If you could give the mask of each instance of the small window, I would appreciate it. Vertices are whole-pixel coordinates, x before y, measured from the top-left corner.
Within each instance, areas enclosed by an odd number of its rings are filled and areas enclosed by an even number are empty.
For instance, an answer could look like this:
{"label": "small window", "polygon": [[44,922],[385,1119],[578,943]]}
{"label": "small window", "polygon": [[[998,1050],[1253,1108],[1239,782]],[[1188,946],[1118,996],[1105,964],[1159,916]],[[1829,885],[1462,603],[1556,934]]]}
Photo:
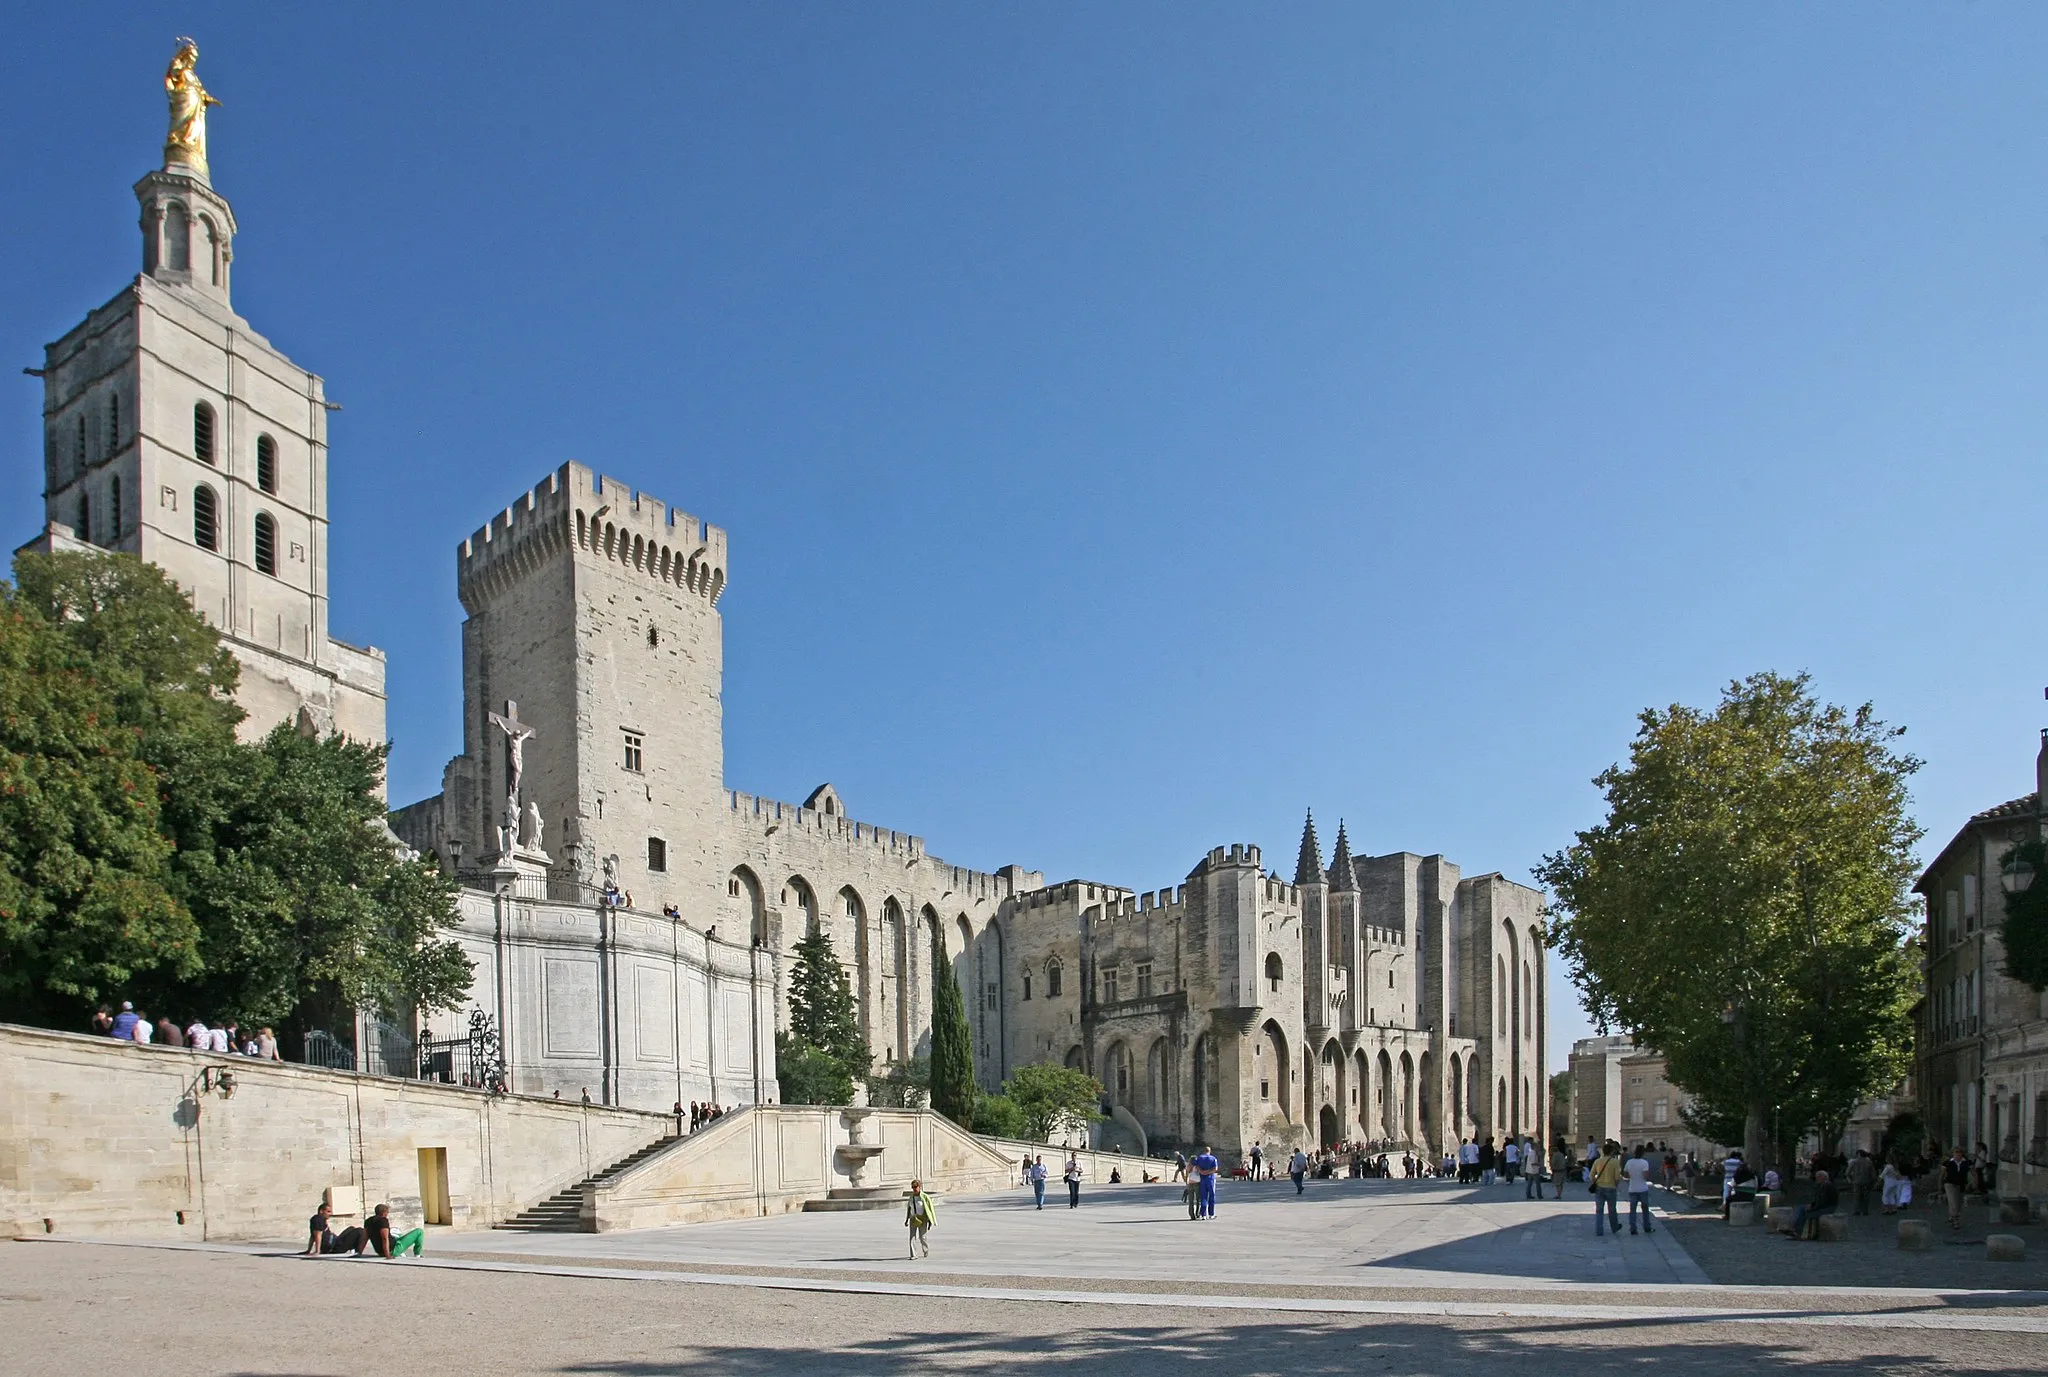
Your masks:
{"label": "small window", "polygon": [[264,493],[275,494],[278,490],[276,443],[271,436],[265,434],[258,437],[256,445],[257,473],[258,486]]}
{"label": "small window", "polygon": [[624,732],[624,765],[627,770],[634,772],[642,772],[644,763],[644,740],[642,735],[631,732]]}
{"label": "small window", "polygon": [[999,985],[995,983],[985,983],[985,1007],[992,1012],[999,1008]]}
{"label": "small window", "polygon": [[1148,964],[1139,964],[1136,968],[1136,997],[1142,999],[1151,997],[1152,991],[1152,967]]}
{"label": "small window", "polygon": [[658,648],[660,641],[660,634],[657,626],[650,623],[647,632],[647,644],[650,649]]}
{"label": "small window", "polygon": [[1021,996],[1022,1001],[1030,1001],[1032,997],[1032,979],[1030,974],[1027,972],[1022,975]]}
{"label": "small window", "polygon": [[736,874],[728,878],[728,896],[735,898],[740,897],[741,891],[741,884]]}
{"label": "small window", "polygon": [[77,418],[75,434],[75,452],[74,456],[76,468],[81,471],[86,467],[88,458],[87,423],[84,415],[80,414]]}
{"label": "small window", "polygon": [[109,483],[108,516],[109,521],[108,544],[114,543],[119,540],[123,532],[123,513],[121,483],[120,477],[116,475],[111,478]]}
{"label": "small window", "polygon": [[666,872],[666,844],[664,839],[651,837],[647,841],[647,868],[650,872],[661,873]]}
{"label": "small window", "polygon": [[1266,1080],[1261,1080],[1259,1094],[1262,1101],[1270,1100],[1270,1082]]}
{"label": "small window", "polygon": [[210,551],[218,551],[218,527],[217,496],[209,486],[201,485],[194,490],[192,504],[194,541],[200,548]]}
{"label": "small window", "polygon": [[1119,972],[1113,969],[1104,972],[1103,979],[1104,1001],[1113,1003],[1119,1000]]}
{"label": "small window", "polygon": [[1272,992],[1280,991],[1283,976],[1283,963],[1278,953],[1269,953],[1264,964],[1265,974]]}
{"label": "small window", "polygon": [[81,492],[78,499],[76,531],[78,538],[89,543],[93,540],[91,503],[89,494]]}
{"label": "small window", "polygon": [[107,416],[107,436],[109,452],[116,450],[121,446],[121,427],[119,393],[110,393],[108,397]]}
{"label": "small window", "polygon": [[274,577],[277,573],[277,533],[275,520],[267,513],[258,513],[254,523],[254,561],[259,572]]}
{"label": "small window", "polygon": [[1047,997],[1059,997],[1062,993],[1062,968],[1058,962],[1054,961],[1048,965],[1046,973],[1046,991]]}
{"label": "small window", "polygon": [[215,464],[215,414],[210,405],[202,401],[195,405],[193,415],[193,442],[194,456],[200,461],[210,465]]}

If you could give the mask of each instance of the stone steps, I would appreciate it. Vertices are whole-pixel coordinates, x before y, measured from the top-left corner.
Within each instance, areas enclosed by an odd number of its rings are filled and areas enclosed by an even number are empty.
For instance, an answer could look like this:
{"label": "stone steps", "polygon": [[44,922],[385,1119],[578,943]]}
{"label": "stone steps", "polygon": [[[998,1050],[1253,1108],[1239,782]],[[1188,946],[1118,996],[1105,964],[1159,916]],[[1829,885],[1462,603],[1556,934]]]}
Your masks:
{"label": "stone steps", "polygon": [[603,1170],[529,1208],[518,1215],[493,1225],[498,1230],[533,1232],[582,1232],[581,1204],[585,1187],[608,1180],[680,1140],[672,1136],[657,1141],[629,1156],[611,1164]]}

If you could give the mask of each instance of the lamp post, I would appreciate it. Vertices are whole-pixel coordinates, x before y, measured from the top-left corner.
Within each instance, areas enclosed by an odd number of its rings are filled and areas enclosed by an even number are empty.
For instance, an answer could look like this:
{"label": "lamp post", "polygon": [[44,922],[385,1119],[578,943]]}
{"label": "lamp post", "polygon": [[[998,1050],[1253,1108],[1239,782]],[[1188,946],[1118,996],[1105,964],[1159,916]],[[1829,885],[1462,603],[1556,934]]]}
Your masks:
{"label": "lamp post", "polygon": [[2000,882],[2005,895],[2016,896],[2030,890],[2036,876],[2036,868],[2016,848],[2005,857],[2000,870]]}

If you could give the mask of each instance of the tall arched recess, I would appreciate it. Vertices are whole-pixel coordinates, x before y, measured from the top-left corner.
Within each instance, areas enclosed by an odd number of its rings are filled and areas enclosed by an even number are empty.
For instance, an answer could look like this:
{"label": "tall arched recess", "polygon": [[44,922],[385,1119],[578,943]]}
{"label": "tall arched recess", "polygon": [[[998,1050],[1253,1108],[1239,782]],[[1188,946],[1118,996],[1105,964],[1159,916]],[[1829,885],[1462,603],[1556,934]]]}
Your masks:
{"label": "tall arched recess", "polygon": [[857,891],[850,885],[840,890],[839,899],[855,969],[855,988],[861,1032],[870,1049],[879,1052],[878,1044],[883,1044],[883,1030],[878,1024],[876,974],[872,940],[866,915],[866,908]]}

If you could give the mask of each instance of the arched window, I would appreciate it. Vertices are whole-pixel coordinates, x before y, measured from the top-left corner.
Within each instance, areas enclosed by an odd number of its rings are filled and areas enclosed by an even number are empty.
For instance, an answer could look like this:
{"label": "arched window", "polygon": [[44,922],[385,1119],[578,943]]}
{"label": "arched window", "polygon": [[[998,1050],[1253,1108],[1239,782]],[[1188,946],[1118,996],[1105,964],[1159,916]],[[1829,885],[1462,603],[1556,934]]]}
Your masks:
{"label": "arched window", "polygon": [[219,534],[217,500],[214,490],[204,484],[194,490],[192,504],[194,541],[200,548],[211,551],[217,551],[219,547]]}
{"label": "arched window", "polygon": [[215,413],[209,404],[203,401],[195,404],[193,415],[193,444],[194,456],[199,460],[210,465],[215,464]]}
{"label": "arched window", "polygon": [[119,393],[115,392],[108,395],[106,416],[108,453],[118,450],[121,442],[121,427]]}
{"label": "arched window", "polygon": [[190,271],[190,241],[191,227],[185,208],[180,205],[172,204],[166,211],[165,229],[167,266],[172,270]]}
{"label": "arched window", "polygon": [[257,569],[262,573],[274,577],[277,573],[276,549],[277,539],[276,523],[268,513],[258,513],[254,520],[254,556]]}
{"label": "arched window", "polygon": [[108,545],[118,541],[123,532],[123,513],[121,481],[117,474],[109,480],[109,520]]}
{"label": "arched window", "polygon": [[89,493],[81,492],[78,499],[78,511],[76,525],[76,532],[80,540],[92,542],[91,509]]}
{"label": "arched window", "polygon": [[1509,979],[1504,959],[1497,956],[1497,981],[1496,985],[1498,1012],[1496,1027],[1497,1035],[1503,1036],[1513,1031],[1509,1021],[1508,1004]]}
{"label": "arched window", "polygon": [[259,488],[266,493],[274,494],[278,491],[276,443],[270,435],[264,434],[258,437],[256,444],[257,480]]}
{"label": "arched window", "polygon": [[1051,998],[1062,995],[1062,964],[1056,956],[1046,962],[1046,997]]}
{"label": "arched window", "polygon": [[1264,965],[1265,975],[1271,991],[1278,992],[1283,978],[1283,963],[1277,952],[1267,954]]}

